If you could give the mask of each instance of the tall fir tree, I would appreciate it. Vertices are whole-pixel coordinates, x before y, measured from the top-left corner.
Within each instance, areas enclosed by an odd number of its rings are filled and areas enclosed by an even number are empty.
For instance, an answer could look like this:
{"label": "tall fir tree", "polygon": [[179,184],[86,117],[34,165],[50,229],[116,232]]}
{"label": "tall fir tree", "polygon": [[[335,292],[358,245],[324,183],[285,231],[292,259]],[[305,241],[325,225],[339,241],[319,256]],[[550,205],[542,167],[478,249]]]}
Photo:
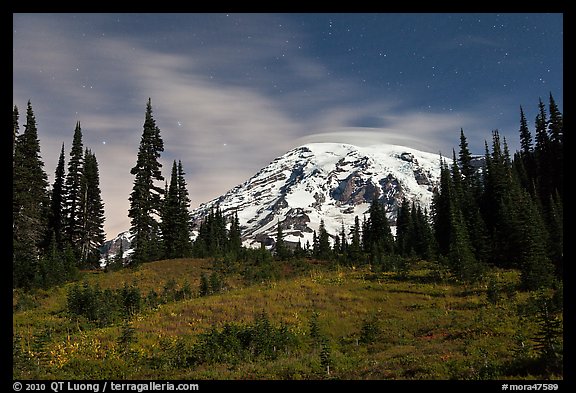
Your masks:
{"label": "tall fir tree", "polygon": [[435,240],[438,248],[439,255],[447,255],[449,250],[450,229],[451,231],[450,219],[451,199],[449,198],[450,174],[447,164],[441,156],[440,161],[440,183],[438,188],[434,190],[432,202],[432,215]]}
{"label": "tall fir tree", "polygon": [[65,190],[65,161],[64,144],[63,142],[56,170],[55,171],[55,179],[51,190],[50,207],[50,211],[47,236],[51,238],[54,236],[53,240],[55,241],[57,250],[62,251],[64,250],[64,236],[63,232],[64,228],[65,200],[66,195]]}
{"label": "tall fir tree", "polygon": [[376,196],[372,201],[369,210],[369,216],[366,222],[365,228],[363,231],[363,243],[366,252],[373,253],[377,253],[382,255],[386,253],[392,253],[394,250],[394,241],[390,227],[390,225],[386,215],[386,209]]}
{"label": "tall fir tree", "polygon": [[432,257],[433,243],[433,237],[427,212],[426,210],[423,211],[420,206],[416,206],[414,202],[412,202],[411,213],[411,221],[410,228],[412,232],[409,238],[411,242],[411,248],[415,250],[415,255],[423,259],[429,259]]}
{"label": "tall fir tree", "polygon": [[486,261],[488,250],[488,237],[485,225],[481,215],[479,203],[482,192],[481,180],[476,170],[472,164],[472,156],[469,149],[466,136],[461,128],[460,135],[460,148],[458,158],[458,168],[454,169],[452,174],[459,199],[460,208],[462,212],[471,243],[476,259]]}
{"label": "tall fir tree", "polygon": [[454,164],[452,168],[456,173],[451,175],[447,164],[442,161],[441,166],[440,191],[435,197],[434,209],[435,207],[435,224],[437,239],[440,246],[440,253],[445,256],[450,270],[458,279],[465,281],[473,281],[479,278],[482,272],[481,266],[475,258],[471,245],[465,221],[462,212],[455,180],[460,178],[459,172]]}
{"label": "tall fir tree", "polygon": [[486,150],[484,174],[483,178],[484,182],[484,192],[482,196],[482,204],[481,209],[483,213],[483,219],[486,225],[486,230],[490,240],[489,262],[500,267],[511,267],[511,255],[514,251],[510,246],[508,239],[510,235],[509,230],[506,226],[504,217],[508,214],[506,202],[509,198],[512,185],[512,168],[510,162],[510,157],[506,157],[506,148],[503,152],[502,144],[498,130],[492,131],[492,152],[490,153],[486,142]]}
{"label": "tall fir tree", "polygon": [[519,180],[524,188],[529,191],[533,196],[537,192],[533,186],[534,184],[536,173],[536,164],[534,156],[534,150],[532,138],[524,112],[522,107],[520,107],[520,126],[519,130],[520,142],[520,151],[515,154],[514,163],[515,169],[519,176]]}
{"label": "tall fir tree", "polygon": [[171,175],[170,184],[165,196],[162,212],[162,220],[161,225],[164,248],[164,257],[168,259],[187,257],[191,256],[191,244],[189,228],[189,214],[188,209],[189,201],[185,185],[180,185],[184,180],[181,162],[179,167],[174,159]]}
{"label": "tall fir tree", "polygon": [[131,231],[134,235],[133,242],[133,251],[131,263],[135,265],[156,259],[160,254],[159,224],[157,220],[162,204],[163,188],[154,183],[165,180],[160,171],[162,166],[159,160],[161,153],[164,149],[163,141],[160,135],[160,130],[157,126],[152,114],[151,98],[146,105],[145,119],[136,164],[129,172],[135,176],[133,187],[129,200],[130,200],[129,216],[131,220]]}
{"label": "tall fir tree", "polygon": [[29,287],[33,285],[35,275],[37,271],[40,252],[44,246],[49,208],[48,181],[41,155],[35,116],[30,101],[28,101],[26,116],[26,122],[23,133],[17,135],[14,148],[13,191],[13,287]]}
{"label": "tall fir tree", "polygon": [[79,120],[75,127],[65,183],[66,197],[64,203],[64,226],[65,240],[71,245],[78,261],[81,257],[80,245],[82,236],[82,224],[80,216],[81,212],[82,184],[84,161],[84,155],[82,137],[82,132]]}
{"label": "tall fir tree", "polygon": [[403,198],[403,199],[398,209],[396,224],[396,248],[399,255],[404,256],[409,256],[413,251],[411,237],[413,232],[410,205],[407,199]]}
{"label": "tall fir tree", "polygon": [[325,227],[324,221],[325,220],[321,219],[319,227],[317,242],[318,242],[318,258],[324,260],[330,260],[332,256],[332,251],[330,243],[330,236]]}
{"label": "tall fir tree", "polygon": [[557,190],[561,198],[563,198],[563,117],[551,93],[549,94],[549,115],[548,128],[550,144],[550,151],[551,155],[550,164],[552,167],[551,176],[552,176],[550,188],[551,197]]}
{"label": "tall fir tree", "polygon": [[286,260],[288,257],[288,250],[284,241],[284,236],[282,226],[279,220],[278,219],[277,226],[277,230],[274,249],[275,249],[275,253],[276,257],[280,260]]}
{"label": "tall fir tree", "polygon": [[361,228],[360,222],[358,216],[355,216],[354,225],[351,230],[351,241],[347,251],[348,260],[355,264],[360,263],[362,256],[362,251]]}
{"label": "tall fir tree", "polygon": [[237,211],[235,211],[233,216],[231,219],[230,228],[228,233],[229,237],[229,251],[235,259],[240,255],[242,247],[241,231],[240,224]]}
{"label": "tall fir tree", "polygon": [[90,150],[86,148],[84,156],[84,164],[82,180],[80,192],[80,209],[79,220],[81,224],[81,236],[79,244],[80,254],[80,259],[82,264],[89,267],[96,267],[99,265],[100,253],[100,248],[105,240],[104,227],[105,216],[104,213],[104,205],[101,196],[99,173],[98,164],[95,154]]}
{"label": "tall fir tree", "polygon": [[179,159],[177,169],[179,219],[179,227],[181,228],[178,235],[178,241],[180,250],[180,254],[184,257],[190,257],[192,252],[191,233],[191,218],[189,209],[191,201],[189,197],[189,194],[185,178],[185,174],[181,160]]}
{"label": "tall fir tree", "polygon": [[536,142],[534,150],[536,165],[536,179],[535,183],[537,188],[537,192],[541,203],[547,203],[549,196],[553,194],[554,170],[555,166],[554,163],[555,159],[551,141],[548,131],[548,123],[545,105],[540,98],[538,106],[539,110],[535,122],[536,127],[535,136]]}
{"label": "tall fir tree", "polygon": [[520,106],[520,127],[519,131],[520,137],[520,142],[521,154],[526,157],[530,156],[533,151],[533,145],[532,136],[528,127],[527,120],[524,113],[522,106]]}
{"label": "tall fir tree", "polygon": [[345,231],[344,223],[342,220],[341,224],[340,241],[340,248],[339,252],[343,255],[347,255],[346,254],[348,250],[348,243]]}
{"label": "tall fir tree", "polygon": [[172,168],[170,183],[165,192],[165,196],[163,204],[161,218],[162,218],[160,226],[162,235],[162,240],[164,247],[164,258],[171,259],[179,257],[177,249],[178,212],[179,214],[178,197],[177,170],[176,160],[174,160]]}

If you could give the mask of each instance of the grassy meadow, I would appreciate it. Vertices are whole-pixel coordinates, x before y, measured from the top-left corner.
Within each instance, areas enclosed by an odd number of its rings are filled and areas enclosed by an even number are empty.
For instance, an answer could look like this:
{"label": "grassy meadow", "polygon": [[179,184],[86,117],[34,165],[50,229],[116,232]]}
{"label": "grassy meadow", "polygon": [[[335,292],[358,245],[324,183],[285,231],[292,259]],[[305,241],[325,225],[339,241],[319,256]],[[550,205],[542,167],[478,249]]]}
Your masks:
{"label": "grassy meadow", "polygon": [[[563,379],[561,371],[543,365],[542,344],[546,323],[541,321],[537,298],[553,302],[553,293],[532,293],[518,290],[519,276],[514,270],[492,270],[482,282],[466,285],[456,282],[428,262],[414,262],[408,272],[396,273],[372,271],[368,266],[354,268],[307,262],[278,262],[272,278],[258,279],[246,276],[239,267],[226,267],[207,259],[179,259],[148,263],[137,268],[110,272],[82,271],[80,282],[88,288],[98,288],[109,295],[126,287],[139,288],[141,304],[135,313],[117,316],[103,323],[70,312],[67,299],[75,283],[33,293],[13,292],[13,379],[114,379],[195,380],[276,379],[398,380]],[[207,276],[215,272],[220,276],[219,290],[200,296],[203,275]],[[181,296],[158,302],[146,303],[151,291],[159,296],[185,287],[192,289]],[[562,339],[553,328],[549,342],[561,347]],[[548,317],[561,324],[562,312]]]}

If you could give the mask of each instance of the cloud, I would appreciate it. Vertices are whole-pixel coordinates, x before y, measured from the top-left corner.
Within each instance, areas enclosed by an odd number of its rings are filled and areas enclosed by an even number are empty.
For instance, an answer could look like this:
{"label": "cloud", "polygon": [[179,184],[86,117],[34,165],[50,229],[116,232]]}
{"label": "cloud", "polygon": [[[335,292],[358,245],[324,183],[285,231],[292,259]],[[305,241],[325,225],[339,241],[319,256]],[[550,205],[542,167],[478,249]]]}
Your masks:
{"label": "cloud", "polygon": [[[62,142],[66,144],[65,152],[68,158],[75,122],[81,120],[85,147],[93,149],[99,164],[101,189],[106,211],[105,231],[109,237],[129,228],[128,209],[133,180],[129,169],[134,166],[142,131],[146,102],[151,97],[154,117],[160,129],[165,148],[161,160],[165,177],[169,176],[173,160],[182,160],[193,207],[220,195],[247,179],[279,155],[304,143],[326,141],[358,144],[387,143],[403,144],[429,151],[449,154],[461,127],[471,127],[481,119],[469,113],[449,114],[422,113],[405,109],[408,98],[365,97],[364,87],[351,80],[332,76],[328,65],[297,50],[293,42],[299,32],[278,29],[280,16],[250,15],[239,27],[223,24],[216,30],[206,25],[192,42],[189,34],[175,31],[165,45],[152,45],[154,30],[148,36],[127,35],[83,35],[78,23],[63,23],[64,18],[31,15],[24,19],[17,18],[14,46],[14,103],[23,109],[27,100],[31,99],[38,123],[43,157],[48,175],[53,177]],[[190,43],[177,49],[170,45],[180,40]],[[363,119],[370,119],[370,127],[358,127]],[[275,33],[259,34],[263,26]],[[95,26],[99,25],[100,16],[95,16]]]}

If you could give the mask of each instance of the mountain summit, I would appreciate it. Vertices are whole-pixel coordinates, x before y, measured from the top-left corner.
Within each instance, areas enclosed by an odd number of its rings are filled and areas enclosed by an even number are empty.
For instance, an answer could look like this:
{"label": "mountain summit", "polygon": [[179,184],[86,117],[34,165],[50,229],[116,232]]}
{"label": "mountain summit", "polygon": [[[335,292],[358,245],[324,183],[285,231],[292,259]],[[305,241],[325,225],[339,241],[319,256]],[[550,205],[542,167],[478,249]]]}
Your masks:
{"label": "mountain summit", "polygon": [[225,217],[237,212],[242,232],[242,238],[245,246],[256,246],[261,243],[272,245],[275,239],[278,225],[282,227],[285,242],[304,245],[308,242],[312,245],[313,232],[318,231],[321,219],[330,235],[339,234],[343,223],[347,234],[354,222],[355,215],[361,219],[374,198],[378,198],[385,206],[391,226],[395,226],[397,209],[403,198],[429,210],[434,188],[439,184],[440,170],[440,155],[395,145],[376,145],[365,147],[333,143],[310,143],[294,149],[277,158],[244,183],[237,186],[220,197],[201,205],[191,213],[196,230],[211,210],[219,207]]}

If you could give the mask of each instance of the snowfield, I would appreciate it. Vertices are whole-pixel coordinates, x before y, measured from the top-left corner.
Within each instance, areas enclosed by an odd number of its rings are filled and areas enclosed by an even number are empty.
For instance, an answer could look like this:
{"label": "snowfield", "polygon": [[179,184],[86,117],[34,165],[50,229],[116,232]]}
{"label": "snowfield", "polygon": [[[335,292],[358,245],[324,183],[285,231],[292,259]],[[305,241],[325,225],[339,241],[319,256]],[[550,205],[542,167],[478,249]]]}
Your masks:
{"label": "snowfield", "polygon": [[[294,149],[274,160],[250,179],[218,198],[203,204],[191,213],[197,226],[212,209],[218,206],[226,217],[238,212],[244,243],[248,246],[257,246],[266,238],[269,245],[275,237],[278,223],[282,226],[286,241],[296,243],[300,241],[303,246],[308,242],[312,244],[313,231],[318,231],[322,219],[330,235],[340,235],[342,223],[348,235],[356,215],[362,220],[374,196],[386,204],[388,217],[394,230],[397,209],[404,197],[429,211],[434,188],[438,185],[440,173],[440,155],[395,145],[376,145],[365,147],[333,143],[310,143]],[[442,157],[449,165],[452,160]]]}

